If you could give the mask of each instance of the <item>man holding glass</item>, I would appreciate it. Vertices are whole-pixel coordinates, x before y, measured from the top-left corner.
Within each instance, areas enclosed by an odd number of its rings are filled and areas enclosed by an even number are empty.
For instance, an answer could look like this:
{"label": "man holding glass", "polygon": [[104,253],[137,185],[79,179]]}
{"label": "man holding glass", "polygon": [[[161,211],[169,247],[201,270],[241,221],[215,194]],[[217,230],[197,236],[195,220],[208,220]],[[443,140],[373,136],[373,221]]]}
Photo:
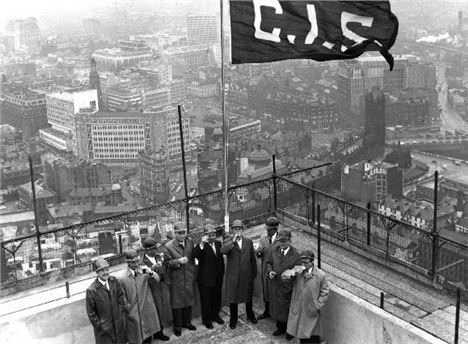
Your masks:
{"label": "man holding glass", "polygon": [[213,328],[212,321],[217,322],[219,324],[225,324],[219,315],[221,306],[222,288],[224,272],[224,259],[221,250],[222,243],[216,239],[216,228],[211,224],[205,225],[205,231],[199,244],[195,246],[193,253],[194,258],[198,259],[199,263],[197,280],[200,292],[202,320],[203,324],[209,329]]}
{"label": "man holding glass", "polygon": [[194,303],[195,272],[196,268],[194,262],[193,251],[194,247],[193,242],[190,238],[187,238],[187,231],[183,223],[176,223],[174,227],[174,234],[175,238],[170,241],[166,244],[165,257],[165,262],[170,270],[170,280],[171,304],[173,315],[174,334],[180,337],[182,328],[186,328],[192,331],[196,330],[196,327],[192,325],[191,321],[192,313],[192,307]]}

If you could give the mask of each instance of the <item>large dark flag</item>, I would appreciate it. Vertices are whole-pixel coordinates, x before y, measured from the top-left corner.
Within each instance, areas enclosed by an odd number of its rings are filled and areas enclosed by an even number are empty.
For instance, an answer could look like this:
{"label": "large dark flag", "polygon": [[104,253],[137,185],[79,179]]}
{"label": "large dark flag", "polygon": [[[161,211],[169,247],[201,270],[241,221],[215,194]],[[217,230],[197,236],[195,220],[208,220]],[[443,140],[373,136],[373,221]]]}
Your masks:
{"label": "large dark flag", "polygon": [[271,0],[230,0],[231,34],[232,64],[269,62],[290,59],[310,59],[321,61],[357,58],[365,51],[379,51],[393,69],[393,56],[388,52],[395,42],[398,30],[398,19],[391,11],[389,1],[317,1],[299,0],[293,1]]}

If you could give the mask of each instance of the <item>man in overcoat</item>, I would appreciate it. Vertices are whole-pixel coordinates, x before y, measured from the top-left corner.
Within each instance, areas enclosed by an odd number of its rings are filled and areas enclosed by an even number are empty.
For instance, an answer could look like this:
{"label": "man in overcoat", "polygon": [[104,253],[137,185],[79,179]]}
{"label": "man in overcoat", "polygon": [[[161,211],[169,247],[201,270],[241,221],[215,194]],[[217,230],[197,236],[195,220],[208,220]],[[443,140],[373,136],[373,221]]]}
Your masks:
{"label": "man in overcoat", "polygon": [[266,221],[265,225],[267,233],[261,236],[256,252],[257,255],[260,259],[261,269],[261,273],[262,291],[264,303],[264,312],[258,316],[259,320],[271,317],[270,316],[270,306],[269,289],[268,285],[269,283],[269,279],[266,273],[265,266],[267,256],[271,247],[277,243],[278,234],[279,220],[275,217],[269,217]]}
{"label": "man in overcoat", "polygon": [[176,223],[174,227],[174,234],[175,238],[168,242],[165,246],[165,262],[170,270],[170,281],[171,303],[174,325],[174,332],[176,336],[180,336],[183,327],[193,331],[197,328],[191,323],[192,317],[192,307],[194,303],[195,295],[195,282],[196,268],[193,255],[193,241],[187,237],[187,231],[183,223]]}
{"label": "man in overcoat", "polygon": [[246,309],[247,319],[255,324],[257,320],[252,308],[252,302],[254,282],[257,272],[257,265],[255,253],[252,240],[242,235],[244,228],[243,224],[241,220],[235,220],[231,227],[234,233],[224,241],[220,251],[227,256],[226,275],[225,281],[226,287],[226,299],[230,306],[230,328],[235,329],[237,324],[238,316],[238,304],[245,303]]}
{"label": "man in overcoat", "polygon": [[109,265],[105,259],[98,259],[95,264],[97,277],[91,285],[86,289],[86,308],[88,317],[94,329],[95,341],[96,344],[124,344],[127,342],[124,324],[124,314],[127,304],[124,293],[119,283],[115,277],[109,275]]}
{"label": "man in overcoat", "polygon": [[323,271],[314,266],[314,253],[310,250],[304,250],[301,255],[301,267],[294,267],[291,274],[283,273],[285,279],[292,278],[294,284],[288,318],[287,329],[287,333],[294,337],[299,338],[301,343],[321,343],[320,334],[321,336],[321,325],[320,320],[321,312],[328,299],[329,289],[328,279]]}
{"label": "man in overcoat", "polygon": [[144,273],[139,264],[141,259],[135,250],[129,250],[124,253],[128,267],[118,277],[130,306],[126,318],[128,342],[131,344],[150,343],[153,335],[161,330],[160,323],[155,303],[149,285],[149,280],[153,278],[159,281],[159,276],[148,268]]}
{"label": "man in overcoat", "polygon": [[292,268],[300,263],[300,254],[297,249],[290,245],[291,241],[291,232],[287,230],[280,230],[278,233],[278,244],[271,248],[266,259],[265,270],[270,282],[268,283],[270,299],[270,312],[272,319],[276,321],[276,329],[273,333],[273,337],[285,334],[287,340],[294,338],[286,333],[289,308],[293,289],[293,282],[289,279],[282,279],[281,276],[284,271]]}
{"label": "man in overcoat", "polygon": [[153,278],[149,280],[149,284],[160,320],[161,330],[152,337],[164,341],[168,341],[170,338],[164,334],[163,329],[164,326],[168,326],[172,319],[168,319],[168,313],[171,314],[170,306],[165,308],[164,306],[169,304],[164,302],[164,298],[170,298],[168,291],[163,289],[163,280],[168,278],[163,263],[163,257],[157,253],[157,242],[155,238],[151,237],[147,237],[143,242],[143,251],[142,262],[144,266],[148,267],[159,275],[159,281]]}
{"label": "man in overcoat", "polygon": [[216,239],[216,228],[211,224],[206,225],[204,234],[199,244],[195,246],[193,253],[194,258],[198,259],[198,275],[197,280],[200,293],[202,323],[209,329],[213,328],[212,321],[216,322],[220,324],[225,324],[219,315],[221,307],[222,290],[224,271],[224,258],[221,252],[222,243]]}

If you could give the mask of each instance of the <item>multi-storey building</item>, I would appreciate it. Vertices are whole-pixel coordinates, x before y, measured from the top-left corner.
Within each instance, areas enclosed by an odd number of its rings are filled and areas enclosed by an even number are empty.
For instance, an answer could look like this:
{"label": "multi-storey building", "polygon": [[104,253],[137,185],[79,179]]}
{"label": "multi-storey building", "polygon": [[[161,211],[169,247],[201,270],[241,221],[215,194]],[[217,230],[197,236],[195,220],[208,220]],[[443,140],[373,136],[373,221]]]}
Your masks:
{"label": "multi-storey building", "polygon": [[96,62],[98,71],[117,71],[135,66],[141,62],[151,60],[152,56],[151,49],[142,41],[120,41],[120,48],[116,49],[104,49],[95,51],[92,55]]}
{"label": "multi-storey building", "polygon": [[187,66],[197,66],[206,65],[213,62],[214,58],[212,48],[208,45],[195,45],[191,46],[186,46],[170,48],[167,49],[166,54],[168,59],[173,62],[177,61],[181,61]]}
{"label": "multi-storey building", "polygon": [[123,87],[118,85],[108,88],[107,93],[107,109],[110,111],[125,111],[131,109],[139,109],[142,105],[142,90],[139,88]]}
{"label": "multi-storey building", "polygon": [[9,124],[21,131],[22,131],[24,137],[28,138],[35,134],[40,129],[48,127],[46,105],[46,92],[31,90],[22,86],[18,87],[6,87],[3,91],[1,103],[1,124]]}
{"label": "multi-storey building", "polygon": [[26,19],[21,19],[9,21],[6,26],[6,31],[11,34],[14,38],[14,42],[15,50],[23,49],[27,49],[29,51],[36,51],[40,48],[41,40],[41,33],[35,17],[31,17]]}
{"label": "multi-storey building", "polygon": [[[56,201],[56,195],[53,191],[49,190],[45,187],[36,181],[34,185],[35,185],[35,192],[37,211],[37,216],[40,224],[46,224],[48,217],[48,212],[47,208],[48,204],[54,204]],[[18,191],[19,200],[26,206],[30,209],[33,209],[33,195],[30,181],[29,183],[19,186]]]}
{"label": "multi-storey building", "polygon": [[169,86],[170,88],[170,99],[171,103],[183,103],[186,101],[187,93],[185,81],[181,79],[173,79]]}
{"label": "multi-storey building", "polygon": [[220,30],[218,16],[210,15],[189,15],[186,17],[187,33],[187,38],[188,44],[194,45],[203,44],[210,45],[219,43],[220,40],[219,37]]}
{"label": "multi-storey building", "polygon": [[156,107],[166,106],[171,104],[171,88],[167,87],[159,88],[154,90],[144,91],[142,95],[142,104],[144,109],[150,109]]}
{"label": "multi-storey building", "polygon": [[261,122],[260,120],[256,120],[251,122],[234,127],[230,128],[229,139],[230,141],[234,142],[240,139],[247,138],[251,137],[261,132]]}
{"label": "multi-storey building", "polygon": [[219,83],[205,83],[193,82],[192,84],[187,87],[187,90],[188,94],[194,97],[201,98],[210,98],[218,96],[219,92]]}
{"label": "multi-storey building", "polygon": [[364,148],[371,147],[374,149],[383,149],[385,144],[385,97],[379,86],[375,86],[372,90],[366,94],[364,99],[365,103],[365,120],[364,131],[363,144]]}
{"label": "multi-storey building", "polygon": [[140,183],[140,195],[144,200],[153,204],[164,203],[168,201],[169,193],[169,179],[167,168],[168,157],[164,150],[156,151],[147,150],[140,153],[139,161]]}

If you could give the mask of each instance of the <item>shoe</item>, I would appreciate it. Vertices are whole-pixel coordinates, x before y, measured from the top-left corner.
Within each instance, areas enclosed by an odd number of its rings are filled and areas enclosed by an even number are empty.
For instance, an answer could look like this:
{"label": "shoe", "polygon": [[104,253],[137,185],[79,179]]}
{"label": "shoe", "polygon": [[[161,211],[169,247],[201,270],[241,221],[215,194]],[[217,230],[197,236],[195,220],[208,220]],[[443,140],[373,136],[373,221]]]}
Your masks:
{"label": "shoe", "polygon": [[285,333],[284,331],[278,329],[276,330],[272,333],[272,336],[279,336]]}
{"label": "shoe", "polygon": [[235,329],[237,324],[236,322],[231,322],[231,320],[229,326],[231,329]]}
{"label": "shoe", "polygon": [[180,337],[181,335],[181,329],[174,329],[174,332],[175,336]]}
{"label": "shoe", "polygon": [[194,325],[190,324],[186,326],[183,326],[191,331],[195,331],[196,329],[196,327]]}
{"label": "shoe", "polygon": [[263,312],[263,313],[259,315],[257,319],[260,320],[268,318],[270,318],[270,316],[269,312]]}
{"label": "shoe", "polygon": [[218,315],[219,316],[215,317],[214,321],[219,324],[222,325],[225,323],[223,319]]}
{"label": "shoe", "polygon": [[164,333],[160,332],[156,333],[158,334],[153,335],[153,339],[156,339],[164,341],[169,341],[170,339],[170,337],[165,335]]}
{"label": "shoe", "polygon": [[254,314],[249,315],[247,316],[247,320],[248,320],[254,324],[257,324],[257,320]]}
{"label": "shoe", "polygon": [[288,333],[286,333],[285,338],[288,342],[289,341],[293,339],[295,337],[293,336]]}
{"label": "shoe", "polygon": [[212,323],[207,323],[209,322],[205,323],[204,324],[207,329],[213,329],[213,327]]}

